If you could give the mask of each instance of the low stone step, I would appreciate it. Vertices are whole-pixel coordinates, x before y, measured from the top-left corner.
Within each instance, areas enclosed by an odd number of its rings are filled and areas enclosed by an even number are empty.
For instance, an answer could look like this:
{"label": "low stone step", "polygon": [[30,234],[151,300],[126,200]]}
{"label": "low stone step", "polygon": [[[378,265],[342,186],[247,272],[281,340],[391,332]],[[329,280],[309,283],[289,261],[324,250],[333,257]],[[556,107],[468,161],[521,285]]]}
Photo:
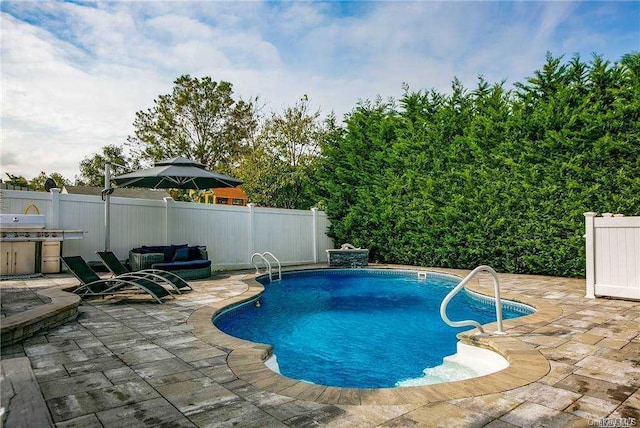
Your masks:
{"label": "low stone step", "polygon": [[0,360],[0,377],[1,405],[4,410],[1,426],[8,428],[54,427],[44,399],[27,357]]}
{"label": "low stone step", "polygon": [[0,347],[18,343],[32,336],[41,331],[44,331],[65,323],[76,318],[78,313],[78,307],[81,300],[79,296],[73,293],[65,291],[70,285],[66,285],[40,290],[36,293],[48,298],[52,301],[43,305],[36,306],[23,312],[8,316],[2,319],[0,330],[1,337],[0,342]]}

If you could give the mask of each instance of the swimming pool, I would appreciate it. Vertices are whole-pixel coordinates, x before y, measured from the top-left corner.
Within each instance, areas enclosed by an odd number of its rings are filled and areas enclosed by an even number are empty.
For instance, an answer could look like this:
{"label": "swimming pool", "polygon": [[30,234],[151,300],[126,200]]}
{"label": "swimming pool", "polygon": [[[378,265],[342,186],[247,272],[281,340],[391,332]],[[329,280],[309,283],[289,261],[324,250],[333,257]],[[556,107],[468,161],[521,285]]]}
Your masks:
{"label": "swimming pool", "polygon": [[[461,278],[441,274],[429,273],[426,280],[417,278],[417,272],[373,269],[304,271],[284,274],[282,281],[269,283],[267,279],[262,281],[266,290],[257,299],[259,306],[255,305],[256,300],[225,311],[213,320],[216,327],[228,334],[244,339],[273,346],[279,371],[285,376],[313,383],[331,386],[365,388],[398,387],[409,380],[423,378],[429,369],[441,365],[444,357],[456,353],[456,334],[465,329],[455,329],[444,324],[439,315],[439,305],[446,294],[459,282]],[[448,316],[454,320],[473,318],[483,323],[495,321],[495,308],[487,299],[468,293],[459,293],[449,305]],[[503,302],[505,320],[533,312],[529,307]]]}

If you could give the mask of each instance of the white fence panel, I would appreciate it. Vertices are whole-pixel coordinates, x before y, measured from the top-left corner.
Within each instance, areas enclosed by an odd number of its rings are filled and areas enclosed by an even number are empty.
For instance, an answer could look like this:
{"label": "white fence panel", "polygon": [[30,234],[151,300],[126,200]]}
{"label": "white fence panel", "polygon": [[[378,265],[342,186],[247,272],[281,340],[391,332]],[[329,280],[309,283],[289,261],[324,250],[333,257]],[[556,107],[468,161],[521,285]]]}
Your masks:
{"label": "white fence panel", "polygon": [[1,204],[3,213],[22,214],[28,211],[28,214],[40,214],[45,215],[46,223],[47,228],[54,228],[54,219],[52,215],[52,198],[50,193],[30,191],[24,191],[1,189],[0,194]]}
{"label": "white fence panel", "polygon": [[[166,210],[163,202],[150,200],[139,200],[127,198],[117,198],[111,197],[110,248],[119,258],[124,259],[128,258],[129,249],[142,245],[164,245],[166,241],[165,231],[166,215]],[[61,194],[60,199],[60,228],[68,230],[78,229],[85,231],[84,238],[80,240],[65,241],[63,245],[63,255],[80,255],[87,260],[98,260],[95,251],[104,249],[105,241],[105,205],[101,198],[96,196]]]}
{"label": "white fence panel", "polygon": [[[120,259],[126,259],[130,249],[144,245],[195,244],[207,246],[214,270],[219,270],[251,267],[250,260],[252,253],[270,251],[285,264],[300,264],[326,261],[326,249],[333,248],[333,241],[325,235],[329,224],[326,214],[314,209],[310,211],[202,204],[176,202],[170,199],[161,201],[111,197],[110,248]],[[94,252],[105,248],[105,204],[99,196],[75,195],[52,193],[2,190],[2,212],[19,214],[30,204],[36,205],[41,213],[47,216],[47,228],[84,231],[84,238],[80,240],[68,240],[63,242],[63,255],[80,255],[89,261],[98,260]]]}
{"label": "white fence panel", "polygon": [[317,262],[323,262],[327,261],[327,257],[326,250],[334,248],[334,244],[332,239],[328,235],[327,237],[327,232],[330,225],[330,222],[325,212],[318,212],[317,223],[317,233],[318,239],[316,244],[317,246],[317,254],[318,258]]}
{"label": "white fence panel", "polygon": [[310,211],[263,208],[255,208],[254,251],[261,253],[268,251],[274,254],[283,265],[299,263],[314,263],[313,232],[313,216]]}
{"label": "white fence panel", "polygon": [[640,299],[640,217],[626,217],[606,215],[602,217],[597,217],[592,213],[586,213],[587,263],[587,297],[606,296],[635,299]]}
{"label": "white fence panel", "polygon": [[61,194],[59,208],[59,228],[66,230],[84,230],[84,238],[79,240],[71,240],[63,242],[62,255],[66,256],[79,255],[88,260],[96,260],[95,250],[96,251],[104,248],[104,203],[100,197]]}
{"label": "white fence panel", "polygon": [[[166,215],[167,211],[165,203],[161,201],[111,197],[110,248],[121,260],[128,258],[129,250],[134,247],[171,244],[167,239]],[[104,249],[104,239],[99,248]],[[103,206],[102,219],[104,225],[104,208]]]}
{"label": "white fence panel", "polygon": [[198,204],[181,202],[170,203],[170,222],[171,226],[169,232],[170,240],[172,244],[206,245],[214,269],[228,269],[248,267],[249,239],[248,230],[249,212],[248,207]]}

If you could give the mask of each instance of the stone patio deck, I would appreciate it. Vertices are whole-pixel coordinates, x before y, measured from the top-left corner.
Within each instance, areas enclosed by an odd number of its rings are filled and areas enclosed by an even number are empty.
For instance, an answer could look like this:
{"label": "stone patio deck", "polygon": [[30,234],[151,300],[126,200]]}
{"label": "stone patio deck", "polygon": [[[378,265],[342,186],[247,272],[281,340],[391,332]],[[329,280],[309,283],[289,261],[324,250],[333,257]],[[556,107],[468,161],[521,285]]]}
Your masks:
{"label": "stone patio deck", "polygon": [[[204,281],[192,281],[195,290],[159,305],[146,298],[112,298],[82,302],[77,320],[2,349],[2,360],[27,356],[55,426],[228,426],[255,427],[300,426],[351,426],[355,427],[458,426],[520,427],[541,426],[596,426],[601,418],[640,422],[640,302],[584,298],[584,280],[524,275],[499,274],[504,296],[538,306],[538,314],[505,323],[509,334],[505,344],[486,342],[481,344],[502,351],[518,370],[482,378],[480,385],[453,383],[432,390],[353,390],[305,385],[265,371],[260,362],[266,352],[263,347],[226,336],[210,325],[211,314],[232,302],[247,299],[259,290],[250,273],[237,271]],[[74,279],[58,274],[37,285],[74,284]],[[482,277],[474,288],[491,293],[491,282]],[[33,282],[4,282],[0,287],[32,286]],[[464,276],[468,271],[434,269]],[[7,381],[2,376],[3,406]]]}

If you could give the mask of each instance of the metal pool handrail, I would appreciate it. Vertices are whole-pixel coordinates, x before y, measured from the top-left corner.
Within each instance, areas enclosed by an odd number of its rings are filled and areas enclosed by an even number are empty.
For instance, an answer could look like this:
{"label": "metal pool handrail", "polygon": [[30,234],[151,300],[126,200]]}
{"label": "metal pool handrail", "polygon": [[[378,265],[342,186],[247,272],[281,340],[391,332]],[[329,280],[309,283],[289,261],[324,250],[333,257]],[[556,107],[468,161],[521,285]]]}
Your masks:
{"label": "metal pool handrail", "polygon": [[480,265],[471,272],[452,290],[446,296],[441,303],[440,312],[441,317],[446,324],[453,327],[461,327],[472,326],[478,328],[481,334],[485,333],[484,329],[478,322],[473,320],[455,321],[451,321],[446,314],[446,308],[449,302],[477,273],[484,271],[493,276],[497,325],[498,329],[495,334],[503,335],[506,334],[503,330],[502,321],[502,306],[500,296],[500,291],[498,277],[494,269],[486,265]]}
{"label": "metal pool handrail", "polygon": [[271,280],[271,274],[272,270],[270,262],[261,254],[259,253],[254,253],[251,258],[251,262],[256,269],[256,273],[257,275],[259,273],[259,269],[257,265],[254,261],[254,259],[256,256],[260,257],[263,261],[265,265],[268,275],[269,273],[269,277]]}
{"label": "metal pool handrail", "polygon": [[[265,252],[263,253],[262,254],[262,258],[266,260],[265,256],[270,256],[277,263],[278,267],[278,280],[280,280],[282,279],[281,270],[281,265],[279,260],[270,252]],[[271,272],[270,274],[270,278],[271,282],[273,280],[271,277]]]}
{"label": "metal pool handrail", "polygon": [[278,267],[278,280],[282,280],[281,269],[281,265],[279,260],[270,252],[265,252],[261,254],[259,253],[254,253],[251,258],[251,262],[256,269],[256,274],[260,273],[257,265],[254,261],[254,258],[257,256],[262,259],[262,260],[265,265],[270,281],[274,281],[272,274],[272,266],[265,256],[269,256],[277,263]]}

